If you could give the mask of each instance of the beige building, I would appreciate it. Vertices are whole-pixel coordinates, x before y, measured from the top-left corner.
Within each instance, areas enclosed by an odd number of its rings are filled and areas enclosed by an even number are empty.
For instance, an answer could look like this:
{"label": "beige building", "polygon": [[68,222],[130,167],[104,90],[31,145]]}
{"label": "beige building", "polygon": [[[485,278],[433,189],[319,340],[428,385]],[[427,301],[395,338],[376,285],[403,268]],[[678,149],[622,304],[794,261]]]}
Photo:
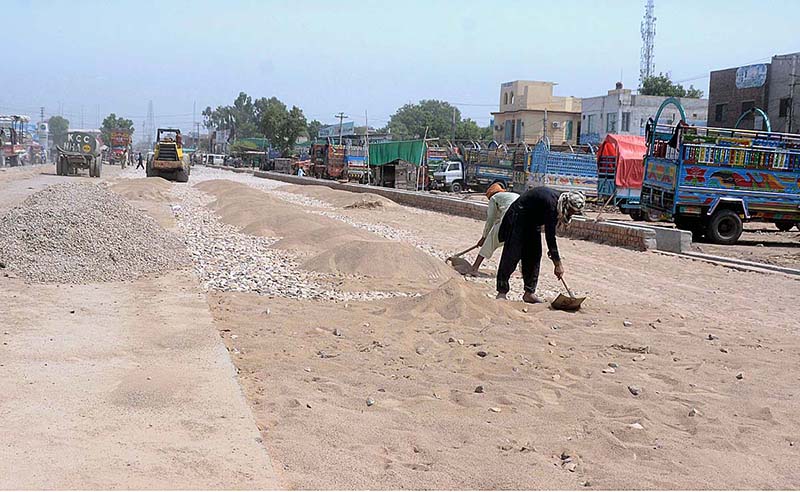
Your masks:
{"label": "beige building", "polygon": [[553,96],[553,82],[519,80],[502,84],[500,92],[499,111],[492,113],[494,120],[494,139],[500,143],[519,143],[536,144],[545,134],[550,140],[551,144],[558,145],[577,144],[581,111],[581,99],[569,96]]}

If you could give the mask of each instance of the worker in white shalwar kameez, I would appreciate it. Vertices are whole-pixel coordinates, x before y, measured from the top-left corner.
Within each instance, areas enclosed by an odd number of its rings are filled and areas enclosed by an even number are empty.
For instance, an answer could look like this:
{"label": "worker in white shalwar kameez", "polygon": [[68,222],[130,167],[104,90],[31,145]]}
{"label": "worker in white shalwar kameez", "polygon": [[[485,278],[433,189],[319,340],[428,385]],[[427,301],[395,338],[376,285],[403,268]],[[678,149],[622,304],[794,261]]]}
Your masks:
{"label": "worker in white shalwar kameez", "polygon": [[486,195],[489,200],[487,213],[487,217],[481,239],[478,241],[477,246],[481,248],[472,266],[472,274],[477,273],[480,266],[485,258],[490,258],[496,250],[503,245],[498,236],[500,225],[506,211],[509,207],[520,195],[512,192],[507,192],[501,183],[494,183],[486,190]]}

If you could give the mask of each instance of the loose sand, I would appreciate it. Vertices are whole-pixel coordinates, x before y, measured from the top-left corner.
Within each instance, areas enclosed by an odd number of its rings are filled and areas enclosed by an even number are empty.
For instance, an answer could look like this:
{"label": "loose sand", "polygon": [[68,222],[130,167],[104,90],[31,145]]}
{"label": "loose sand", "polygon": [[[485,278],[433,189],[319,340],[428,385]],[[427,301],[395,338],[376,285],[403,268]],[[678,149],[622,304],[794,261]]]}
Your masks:
{"label": "loose sand", "polygon": [[[272,457],[282,466],[288,486],[300,488],[657,488],[800,488],[800,422],[796,417],[800,325],[795,309],[798,281],[786,277],[739,272],[692,261],[563,239],[559,240],[571,288],[590,294],[582,310],[574,314],[552,311],[546,306],[494,301],[493,273],[498,257],[484,263],[488,278],[466,279],[451,277],[419,285],[419,297],[347,305],[265,298],[246,294],[214,294],[211,298],[212,313],[230,351]],[[481,231],[480,222],[394,206],[377,211],[343,206],[338,212],[355,221],[393,226],[443,251],[457,251],[475,242]],[[342,264],[351,272],[383,262],[387,251],[347,247],[349,230],[340,222],[325,218],[324,225],[338,239],[315,248],[320,269]],[[292,230],[280,221],[316,221],[299,206],[275,202],[273,225],[288,242],[316,230],[324,244],[325,229]],[[550,298],[560,289],[545,258],[540,283],[541,292]],[[307,195],[332,203],[322,190],[312,189]],[[414,270],[421,259],[416,256],[400,268]],[[515,276],[511,287],[518,296],[522,282]],[[254,194],[246,199],[274,201]],[[266,211],[249,202],[258,215]]]}

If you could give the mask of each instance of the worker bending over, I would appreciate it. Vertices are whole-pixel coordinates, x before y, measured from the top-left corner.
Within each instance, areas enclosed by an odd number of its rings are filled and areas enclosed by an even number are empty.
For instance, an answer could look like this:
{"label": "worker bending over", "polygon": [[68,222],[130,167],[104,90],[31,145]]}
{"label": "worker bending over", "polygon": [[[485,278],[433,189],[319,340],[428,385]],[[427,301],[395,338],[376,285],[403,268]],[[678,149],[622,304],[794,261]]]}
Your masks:
{"label": "worker bending over", "polygon": [[545,237],[548,248],[548,257],[554,262],[554,275],[560,279],[565,272],[558,251],[556,239],[556,230],[558,223],[569,223],[573,215],[581,213],[585,204],[585,196],[579,192],[569,192],[561,193],[546,187],[536,187],[525,192],[509,206],[499,229],[499,238],[504,246],[497,274],[497,299],[505,299],[509,289],[509,280],[520,261],[524,283],[523,301],[530,303],[543,302],[535,293],[538,281],[542,253],[541,234],[541,227],[544,227]]}
{"label": "worker bending over", "polygon": [[481,264],[486,258],[490,258],[493,254],[502,244],[499,238],[499,231],[500,225],[505,214],[510,205],[520,197],[517,193],[507,192],[501,183],[494,183],[486,190],[486,195],[489,200],[486,220],[484,229],[480,240],[478,241],[477,246],[481,248],[472,266],[472,270],[469,274],[476,274]]}

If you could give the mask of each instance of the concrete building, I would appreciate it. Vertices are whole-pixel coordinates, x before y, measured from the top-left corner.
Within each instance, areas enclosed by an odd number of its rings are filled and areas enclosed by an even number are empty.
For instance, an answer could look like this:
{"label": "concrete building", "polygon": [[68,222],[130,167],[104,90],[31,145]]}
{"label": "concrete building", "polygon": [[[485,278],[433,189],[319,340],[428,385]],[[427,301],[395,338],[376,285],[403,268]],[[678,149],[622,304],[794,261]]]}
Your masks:
{"label": "concrete building", "polygon": [[518,80],[501,84],[499,107],[499,111],[492,113],[494,121],[494,139],[501,143],[525,143],[534,145],[545,135],[550,139],[551,144],[560,145],[576,144],[578,139],[581,108],[580,98],[557,96],[553,96],[553,82]]}
{"label": "concrete building", "polygon": [[[618,82],[614,90],[609,90],[606,95],[582,99],[582,104],[580,143],[600,144],[607,134],[644,135],[646,122],[654,116],[666,97],[633,94],[633,90],[623,88],[623,84]],[[686,114],[687,123],[695,125],[705,125],[708,112],[708,99],[679,98]],[[676,122],[680,117],[676,108],[669,106],[662,115],[662,121]]]}
{"label": "concrete building", "polygon": [[[798,133],[800,105],[794,95],[795,91],[800,90],[800,53],[773,56],[770,63],[766,63],[737,67],[710,72],[708,126],[727,128],[733,128],[741,115],[746,111],[754,107],[763,110],[768,115],[773,131],[791,133]],[[739,126],[746,129],[766,129],[763,120],[759,115],[749,114]]]}

